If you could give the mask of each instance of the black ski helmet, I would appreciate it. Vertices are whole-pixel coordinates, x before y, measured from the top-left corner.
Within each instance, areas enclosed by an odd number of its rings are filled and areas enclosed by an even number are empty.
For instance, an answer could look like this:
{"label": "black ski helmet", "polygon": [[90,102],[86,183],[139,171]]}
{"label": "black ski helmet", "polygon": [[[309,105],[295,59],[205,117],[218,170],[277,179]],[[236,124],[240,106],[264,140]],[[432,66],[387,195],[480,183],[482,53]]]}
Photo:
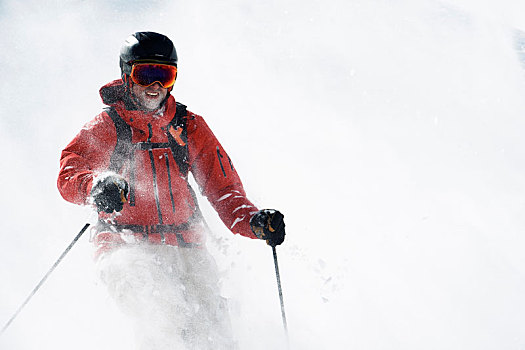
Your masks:
{"label": "black ski helmet", "polygon": [[137,62],[170,64],[171,65],[177,66],[178,57],[172,41],[167,36],[153,32],[136,32],[127,38],[120,51],[120,66],[122,75],[130,75],[131,73],[133,63]]}

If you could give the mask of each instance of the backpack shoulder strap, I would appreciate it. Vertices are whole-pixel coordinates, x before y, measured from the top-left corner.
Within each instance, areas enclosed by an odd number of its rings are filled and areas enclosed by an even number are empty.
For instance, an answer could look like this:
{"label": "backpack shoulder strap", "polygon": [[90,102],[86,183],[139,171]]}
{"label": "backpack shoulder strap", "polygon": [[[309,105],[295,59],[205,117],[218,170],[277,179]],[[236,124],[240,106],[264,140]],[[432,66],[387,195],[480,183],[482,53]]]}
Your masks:
{"label": "backpack shoulder strap", "polygon": [[115,108],[110,107],[105,109],[115,125],[117,140],[114,150],[110,158],[110,163],[108,169],[109,170],[119,174],[125,164],[129,163],[129,184],[130,188],[129,197],[129,202],[130,206],[135,206],[135,162],[134,151],[132,143],[132,135],[131,126],[126,123],[119,115]]}
{"label": "backpack shoulder strap", "polygon": [[116,130],[117,140],[115,148],[111,156],[110,161],[109,170],[116,172],[119,172],[123,166],[125,161],[129,160],[131,156],[132,150],[132,135],[131,128],[119,115],[117,111],[112,107],[104,109],[108,114],[114,123]]}
{"label": "backpack shoulder strap", "polygon": [[187,176],[189,168],[189,163],[187,139],[187,125],[188,113],[185,105],[178,102],[176,104],[176,112],[174,117],[170,122],[168,126],[168,132],[167,134],[171,151],[180,171],[181,175]]}
{"label": "backpack shoulder strap", "polygon": [[174,117],[170,122],[170,124],[175,126],[180,125],[182,126],[184,124],[185,127],[187,116],[187,106],[181,103],[177,102],[176,103],[176,112]]}

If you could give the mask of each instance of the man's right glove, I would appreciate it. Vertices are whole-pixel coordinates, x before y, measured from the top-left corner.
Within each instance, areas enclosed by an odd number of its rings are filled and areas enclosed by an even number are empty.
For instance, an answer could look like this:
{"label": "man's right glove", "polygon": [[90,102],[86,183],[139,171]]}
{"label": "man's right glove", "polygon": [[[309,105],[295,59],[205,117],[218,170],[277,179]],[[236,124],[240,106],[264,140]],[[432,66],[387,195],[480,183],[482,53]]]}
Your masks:
{"label": "man's right glove", "polygon": [[121,176],[115,174],[105,176],[95,183],[91,191],[91,195],[99,213],[100,212],[113,213],[113,211],[120,212],[123,208],[123,203],[125,203],[129,189],[127,181]]}
{"label": "man's right glove", "polygon": [[260,239],[266,240],[267,244],[274,247],[283,243],[285,236],[285,230],[284,215],[277,210],[269,209],[264,209],[259,211],[251,218],[250,223],[251,228],[254,234]]}

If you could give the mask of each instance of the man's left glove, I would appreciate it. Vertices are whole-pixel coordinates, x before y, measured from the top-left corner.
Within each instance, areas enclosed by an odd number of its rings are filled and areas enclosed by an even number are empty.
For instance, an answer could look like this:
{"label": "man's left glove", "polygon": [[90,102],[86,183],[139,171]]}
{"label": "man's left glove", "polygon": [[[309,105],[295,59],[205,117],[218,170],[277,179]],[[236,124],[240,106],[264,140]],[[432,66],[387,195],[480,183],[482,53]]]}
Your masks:
{"label": "man's left glove", "polygon": [[113,213],[113,211],[120,212],[123,208],[123,203],[125,203],[129,189],[127,181],[120,175],[115,174],[105,176],[95,183],[91,191],[91,195],[99,213],[100,212]]}
{"label": "man's left glove", "polygon": [[274,247],[283,243],[285,236],[285,230],[284,215],[277,210],[269,209],[264,209],[259,211],[251,218],[250,223],[251,228],[254,234],[260,239],[266,240],[267,244]]}

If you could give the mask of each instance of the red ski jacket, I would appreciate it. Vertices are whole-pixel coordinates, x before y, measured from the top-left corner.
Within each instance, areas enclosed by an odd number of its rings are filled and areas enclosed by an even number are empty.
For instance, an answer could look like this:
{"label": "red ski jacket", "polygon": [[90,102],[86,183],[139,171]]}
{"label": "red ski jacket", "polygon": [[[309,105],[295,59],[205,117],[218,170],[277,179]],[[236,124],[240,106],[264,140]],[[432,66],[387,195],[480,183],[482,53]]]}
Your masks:
{"label": "red ski jacket", "polygon": [[[202,242],[201,233],[187,230],[188,224],[198,216],[199,211],[197,202],[184,170],[179,166],[172,148],[167,146],[170,133],[180,146],[187,146],[187,157],[186,162],[204,196],[206,196],[225,224],[233,233],[256,239],[249,226],[249,220],[258,209],[247,199],[241,181],[228,156],[202,117],[191,112],[186,113],[186,140],[180,137],[181,133],[179,129],[175,130],[170,123],[174,117],[177,107],[173,96],[169,96],[161,111],[148,113],[128,107],[124,100],[124,86],[122,80],[116,80],[102,87],[100,91],[103,102],[115,110],[131,131],[131,142],[135,147],[132,152],[133,161],[128,163],[118,171],[130,184],[130,197],[124,208],[114,220],[114,224],[121,225],[141,234],[148,232],[148,228],[158,227],[161,232],[169,232],[171,228],[184,227],[184,242]],[[94,177],[108,171],[114,150],[117,144],[117,128],[107,109],[89,122],[67,146],[62,152],[57,187],[65,200],[78,204],[88,204]],[[101,213],[101,220],[106,215]]]}

